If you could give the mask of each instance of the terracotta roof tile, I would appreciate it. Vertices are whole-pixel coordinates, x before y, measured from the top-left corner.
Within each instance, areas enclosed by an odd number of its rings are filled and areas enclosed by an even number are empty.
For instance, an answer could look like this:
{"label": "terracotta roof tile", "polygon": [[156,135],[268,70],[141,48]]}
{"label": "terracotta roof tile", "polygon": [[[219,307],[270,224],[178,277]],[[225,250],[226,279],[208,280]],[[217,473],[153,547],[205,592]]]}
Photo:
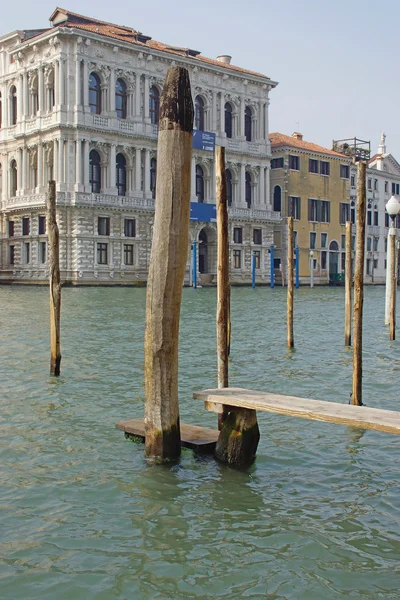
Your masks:
{"label": "terracotta roof tile", "polygon": [[[59,11],[66,16],[66,20],[55,24],[54,27],[62,27],[75,28],[88,31],[114,39],[127,42],[144,47],[152,48],[178,56],[188,57],[188,50],[190,49],[172,47],[167,44],[149,38],[145,43],[134,38],[137,35],[143,35],[135,29],[124,26],[116,25],[74,13],[61,8],[57,8],[50,17],[51,21]],[[217,60],[205,57],[200,54],[196,56],[189,56],[191,60],[201,62],[245,74],[260,77],[268,81],[271,79],[266,76],[231,64],[222,63]]]}
{"label": "terracotta roof tile", "polygon": [[269,141],[270,139],[272,149],[276,149],[280,147],[288,146],[299,149],[317,153],[330,155],[344,158],[345,159],[350,160],[349,157],[342,154],[326,148],[320,146],[316,144],[299,139],[291,136],[285,135],[281,133],[269,133]]}

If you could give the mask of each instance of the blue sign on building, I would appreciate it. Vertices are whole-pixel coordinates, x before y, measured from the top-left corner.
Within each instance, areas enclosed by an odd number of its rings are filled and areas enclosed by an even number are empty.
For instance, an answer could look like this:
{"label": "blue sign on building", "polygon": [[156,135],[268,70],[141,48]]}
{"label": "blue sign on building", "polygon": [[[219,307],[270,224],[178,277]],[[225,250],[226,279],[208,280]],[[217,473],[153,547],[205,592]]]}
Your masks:
{"label": "blue sign on building", "polygon": [[195,149],[205,150],[207,151],[214,152],[215,146],[215,140],[216,136],[215,133],[205,131],[195,130],[193,132],[193,142],[192,147]]}
{"label": "blue sign on building", "polygon": [[206,203],[190,202],[190,220],[194,221],[209,222],[216,222],[216,204]]}

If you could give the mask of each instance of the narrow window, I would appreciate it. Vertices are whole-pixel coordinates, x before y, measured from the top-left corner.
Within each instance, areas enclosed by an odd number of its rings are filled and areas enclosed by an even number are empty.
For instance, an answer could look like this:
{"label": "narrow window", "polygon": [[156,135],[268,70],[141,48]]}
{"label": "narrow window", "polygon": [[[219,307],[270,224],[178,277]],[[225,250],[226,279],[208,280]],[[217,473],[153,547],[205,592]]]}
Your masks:
{"label": "narrow window", "polygon": [[92,149],[89,156],[89,181],[91,188],[92,193],[100,193],[101,187],[101,173],[100,156],[98,152]]}
{"label": "narrow window", "polygon": [[9,248],[9,261],[10,265],[14,265],[15,261],[15,246],[13,245],[12,244]]}
{"label": "narrow window", "polygon": [[234,243],[242,244],[242,227],[234,227],[233,230],[233,239]]}
{"label": "narrow window", "polygon": [[321,248],[327,248],[327,233],[321,233]]}
{"label": "narrow window", "polygon": [[342,178],[349,179],[350,171],[350,167],[347,165],[340,165],[340,177]]}
{"label": "narrow window", "polygon": [[15,160],[12,160],[10,166],[10,180],[11,178],[10,184],[11,182],[10,196],[16,196],[18,182],[17,171],[17,164]]}
{"label": "narrow window", "polygon": [[97,243],[97,263],[101,265],[105,265],[108,264],[108,244],[106,243]]}
{"label": "narrow window", "polygon": [[252,187],[251,176],[249,172],[245,172],[245,200],[248,208],[251,208],[252,200]]}
{"label": "narrow window", "polygon": [[233,250],[234,266],[234,268],[238,268],[237,269],[241,268],[241,250]]}
{"label": "narrow window", "polygon": [[8,233],[9,237],[13,237],[14,235],[14,221],[10,220],[8,223]]}
{"label": "narrow window", "polygon": [[159,108],[160,96],[158,88],[156,86],[152,86],[150,90],[149,104],[150,118],[152,125],[158,125],[159,119]]}
{"label": "narrow window", "polygon": [[299,160],[299,156],[295,155],[289,155],[289,169],[292,170],[299,170],[300,161]]}
{"label": "narrow window", "polygon": [[256,245],[261,245],[262,243],[262,229],[256,228],[258,229],[253,229],[253,243]]}
{"label": "narrow window", "polygon": [[23,244],[23,255],[25,265],[30,263],[30,244],[31,243],[27,242]]}
{"label": "narrow window", "polygon": [[316,248],[316,232],[310,232],[310,249],[313,250]]}
{"label": "narrow window", "polygon": [[245,128],[245,132],[244,130],[246,140],[248,141],[252,141],[252,113],[250,107],[246,107],[245,110],[244,118],[245,122],[244,121]]}
{"label": "narrow window", "polygon": [[350,205],[347,203],[340,203],[340,223],[341,225],[345,225],[347,221],[351,220],[350,219]]}
{"label": "narrow window", "polygon": [[226,189],[227,201],[227,205],[230,206],[232,205],[233,195],[232,174],[230,170],[226,170]]}
{"label": "narrow window", "polygon": [[121,79],[117,79],[116,83],[115,92],[115,103],[117,118],[122,119],[126,119],[127,115],[127,88],[125,82]]}
{"label": "narrow window", "polygon": [[311,173],[318,174],[318,163],[319,161],[315,159],[309,159],[309,172]]}
{"label": "narrow window", "polygon": [[111,235],[110,234],[110,218],[108,217],[98,217],[98,235],[107,236]]}
{"label": "narrow window", "polygon": [[377,226],[379,225],[379,215],[378,210],[374,210],[374,225]]}
{"label": "narrow window", "polygon": [[99,76],[95,73],[91,73],[89,79],[89,102],[90,112],[94,114],[101,114],[101,85]]}
{"label": "narrow window", "polygon": [[13,86],[10,89],[10,119],[11,125],[16,125],[17,121],[17,93],[16,88],[17,87]]}
{"label": "narrow window", "polygon": [[118,196],[126,196],[126,160],[123,154],[119,153],[116,157],[116,184]]}
{"label": "narrow window", "polygon": [[196,96],[195,103],[195,109],[194,128],[197,130],[204,131],[204,102],[201,96]]}
{"label": "narrow window", "polygon": [[322,251],[321,254],[321,270],[326,270],[327,268],[327,251]]}
{"label": "narrow window", "polygon": [[47,261],[47,244],[44,240],[43,242],[39,242],[39,261],[41,264],[45,264]]}
{"label": "narrow window", "polygon": [[387,181],[386,180],[384,186],[384,190],[386,193],[390,190],[388,190],[389,186],[389,182]]}
{"label": "narrow window", "polygon": [[295,220],[300,220],[301,216],[301,199],[298,197],[289,196],[288,201],[288,216],[292,216]]}
{"label": "narrow window", "polygon": [[150,162],[150,189],[152,194],[152,198],[155,199],[156,195],[156,182],[157,166],[157,162],[156,158],[152,158]]}
{"label": "narrow window", "polygon": [[261,252],[259,251],[254,251],[253,254],[255,261],[255,267],[256,269],[260,269],[261,267]]}
{"label": "narrow window", "polygon": [[368,190],[372,190],[372,178],[368,178],[368,182],[367,184]]}
{"label": "narrow window", "polygon": [[351,175],[351,187],[355,187],[355,175]]}
{"label": "narrow window", "polygon": [[225,131],[227,138],[232,138],[232,107],[230,103],[226,103],[225,106]]}
{"label": "narrow window", "polygon": [[281,200],[282,192],[281,188],[278,184],[274,187],[273,198],[273,211],[277,212],[281,212],[281,208],[282,208],[281,204]]}
{"label": "narrow window", "polygon": [[196,193],[197,199],[200,203],[204,202],[204,172],[201,166],[200,165],[196,165]]}
{"label": "narrow window", "polygon": [[30,233],[30,218],[28,217],[23,217],[22,220],[22,235],[25,236],[29,235]]}
{"label": "narrow window", "polygon": [[134,263],[134,246],[131,244],[125,244],[124,247],[124,264],[132,266]]}
{"label": "narrow window", "polygon": [[284,158],[282,157],[278,158],[275,158],[271,160],[271,169],[279,169],[284,167]]}
{"label": "narrow window", "polygon": [[135,219],[125,219],[124,222],[124,233],[125,237],[135,237],[136,233],[136,226],[135,228],[136,223]]}
{"label": "narrow window", "polygon": [[39,216],[38,219],[38,234],[41,235],[42,235],[46,234],[46,217],[44,216]]}
{"label": "narrow window", "polygon": [[326,161],[320,161],[320,174],[322,175],[329,176],[330,174],[330,163]]}

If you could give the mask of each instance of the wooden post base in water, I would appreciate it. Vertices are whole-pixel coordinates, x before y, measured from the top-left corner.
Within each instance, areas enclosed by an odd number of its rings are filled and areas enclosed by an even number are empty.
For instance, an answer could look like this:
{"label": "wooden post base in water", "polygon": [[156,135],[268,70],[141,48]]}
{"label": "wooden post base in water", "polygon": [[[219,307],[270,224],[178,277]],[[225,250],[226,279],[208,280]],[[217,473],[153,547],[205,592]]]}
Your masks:
{"label": "wooden post base in water", "polygon": [[256,410],[242,409],[237,409],[227,413],[221,425],[220,434],[217,443],[215,453],[216,458],[222,462],[232,465],[239,466],[248,466],[254,461],[260,437],[256,414]]}

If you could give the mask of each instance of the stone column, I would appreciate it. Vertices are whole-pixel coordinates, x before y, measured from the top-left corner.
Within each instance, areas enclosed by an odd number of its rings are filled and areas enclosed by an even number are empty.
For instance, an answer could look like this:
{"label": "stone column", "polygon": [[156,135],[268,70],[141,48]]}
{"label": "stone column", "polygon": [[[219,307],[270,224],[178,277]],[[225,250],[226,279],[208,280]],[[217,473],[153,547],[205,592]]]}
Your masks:
{"label": "stone column", "polygon": [[[23,161],[22,148],[19,148],[18,151],[17,173],[17,195],[22,195],[22,179],[23,165]],[[10,188],[11,190],[11,185]]]}
{"label": "stone column", "polygon": [[136,77],[135,96],[135,112],[134,117],[135,115],[136,119],[140,119],[141,115],[140,111],[141,107],[141,73],[136,73]]}
{"label": "stone column", "polygon": [[264,206],[265,204],[265,170],[264,166],[260,165],[259,176],[259,202],[258,202],[260,206]]}
{"label": "stone column", "polygon": [[82,102],[81,71],[81,60],[77,57],[75,64],[75,104],[76,108],[81,107]]}
{"label": "stone column", "polygon": [[59,62],[59,105],[62,106],[65,104],[65,80],[66,76],[65,63],[65,59],[60,57]]}
{"label": "stone column", "polygon": [[110,72],[109,91],[109,110],[111,114],[111,116],[115,116],[115,86],[116,82],[115,77],[115,69],[111,68]]}
{"label": "stone column", "polygon": [[17,86],[17,122],[20,122],[22,118],[22,108],[23,104],[22,99],[23,93],[23,89],[22,74],[18,76]]}
{"label": "stone column", "polygon": [[24,118],[29,117],[29,95],[28,78],[28,74],[25,72],[23,76],[23,114]]}
{"label": "stone column", "polygon": [[37,190],[39,193],[43,185],[43,146],[41,142],[39,142],[37,146]]}
{"label": "stone column", "polygon": [[266,206],[267,210],[272,210],[272,198],[270,184],[270,166],[267,166],[266,169]]}
{"label": "stone column", "polygon": [[81,186],[83,184],[82,171],[82,143],[79,139],[75,143],[76,149],[76,153],[75,176],[75,189],[80,192]]}
{"label": "stone column", "polygon": [[245,108],[244,97],[240,98],[240,105],[239,124],[239,128],[238,135],[243,138],[244,138],[245,134],[245,121],[244,116],[245,112]]}
{"label": "stone column", "polygon": [[247,207],[247,205],[245,199],[245,173],[246,171],[245,164],[242,163],[240,166],[240,195],[238,205],[241,207]]}
{"label": "stone column", "polygon": [[144,179],[145,197],[151,199],[152,195],[150,187],[150,151],[149,149],[145,149],[145,160],[144,175]]}
{"label": "stone column", "polygon": [[65,165],[64,156],[64,139],[60,139],[58,142],[58,165],[59,163],[58,172],[58,178],[59,184],[64,184],[65,180],[64,173],[64,163]]}
{"label": "stone column", "polygon": [[83,97],[84,109],[87,113],[89,109],[89,80],[88,63],[85,59],[83,62]]}
{"label": "stone column", "polygon": [[116,146],[115,144],[111,144],[110,149],[110,161],[109,165],[110,175],[110,193],[113,194],[117,194],[116,179]]}
{"label": "stone column", "polygon": [[150,122],[149,109],[149,95],[150,91],[149,76],[145,75],[144,80],[144,112],[145,122]]}
{"label": "stone column", "polygon": [[142,194],[141,187],[141,148],[136,148],[135,161],[135,194],[141,195]]}
{"label": "stone column", "polygon": [[267,140],[268,138],[269,130],[268,111],[269,104],[270,102],[268,98],[264,105],[264,133],[263,137]]}
{"label": "stone column", "polygon": [[45,112],[44,91],[44,77],[43,66],[40,66],[38,70],[38,108],[39,114],[41,114]]}
{"label": "stone column", "polygon": [[192,203],[197,201],[196,192],[196,156],[192,155],[191,174],[191,199]]}
{"label": "stone column", "polygon": [[256,135],[260,140],[264,140],[265,139],[264,134],[264,115],[265,117],[264,105],[263,101],[259,101],[259,110],[258,108],[259,115],[259,124],[258,131]]}
{"label": "stone column", "polygon": [[27,183],[28,181],[28,176],[27,178],[28,172],[27,150],[27,148],[23,146],[22,155],[22,186],[21,184],[22,190],[22,194],[26,194],[28,187]]}
{"label": "stone column", "polygon": [[215,132],[217,131],[217,92],[213,90],[212,99],[212,105],[211,126],[211,130]]}
{"label": "stone column", "polygon": [[55,105],[56,109],[59,105],[60,103],[60,92],[59,81],[60,79],[59,74],[60,76],[59,69],[59,63],[57,59],[53,64],[54,70],[54,95]]}
{"label": "stone column", "polygon": [[84,147],[83,156],[83,170],[84,190],[85,192],[89,192],[91,191],[89,179],[89,157],[90,151],[89,144],[89,140],[84,140],[83,143]]}

